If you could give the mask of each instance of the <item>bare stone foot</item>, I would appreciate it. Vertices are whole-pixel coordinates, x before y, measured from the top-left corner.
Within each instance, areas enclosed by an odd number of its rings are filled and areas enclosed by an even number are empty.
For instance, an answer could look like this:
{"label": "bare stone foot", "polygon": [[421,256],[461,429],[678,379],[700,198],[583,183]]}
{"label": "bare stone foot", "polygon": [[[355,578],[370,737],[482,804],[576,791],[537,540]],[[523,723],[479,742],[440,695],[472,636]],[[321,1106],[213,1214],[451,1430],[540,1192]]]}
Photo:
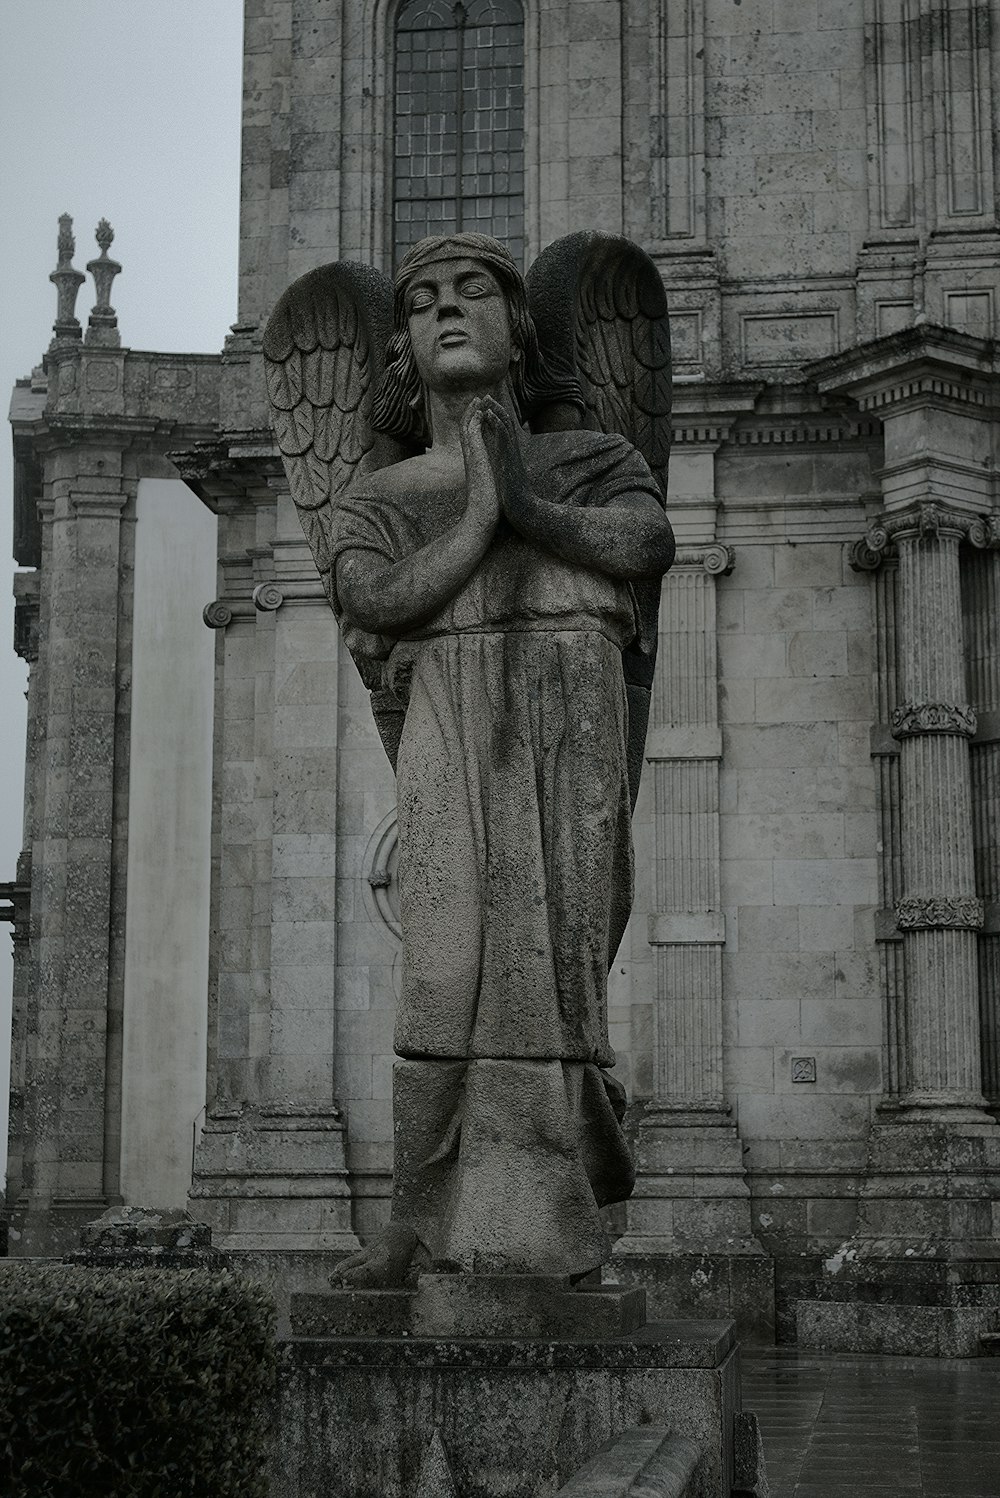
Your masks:
{"label": "bare stone foot", "polygon": [[417,1234],[407,1224],[391,1223],[373,1243],[342,1261],[330,1277],[330,1283],[335,1288],[369,1289],[394,1287],[403,1283],[418,1245]]}

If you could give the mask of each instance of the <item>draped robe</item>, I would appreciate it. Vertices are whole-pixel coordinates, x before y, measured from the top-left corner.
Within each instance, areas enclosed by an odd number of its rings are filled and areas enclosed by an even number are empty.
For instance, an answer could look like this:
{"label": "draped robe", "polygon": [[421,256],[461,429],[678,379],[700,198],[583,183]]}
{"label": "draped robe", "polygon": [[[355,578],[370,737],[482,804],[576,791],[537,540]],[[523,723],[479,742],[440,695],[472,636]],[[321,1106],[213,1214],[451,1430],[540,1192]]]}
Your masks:
{"label": "draped robe", "polygon": [[[607,972],[632,906],[633,868],[626,749],[628,722],[621,656],[640,628],[632,587],[593,568],[565,561],[522,537],[502,518],[494,539],[469,580],[430,622],[398,639],[362,637],[333,598],[349,647],[382,661],[383,682],[407,703],[397,761],[400,907],[405,961],[395,1028],[393,1218],[413,1225],[430,1261],[481,1272],[586,1273],[607,1256],[599,1208],[630,1194],[635,1174],[620,1123],[622,1091],[606,1072],[615,1062],[607,1031]],[[529,481],[539,497],[562,506],[617,508],[623,528],[633,522],[625,496],[658,492],[642,457],[622,438],[579,432],[530,437],[524,452]],[[465,490],[396,494],[379,489],[377,476],[337,503],[332,540],[334,556],[363,549],[397,563],[445,534],[465,511]]]}

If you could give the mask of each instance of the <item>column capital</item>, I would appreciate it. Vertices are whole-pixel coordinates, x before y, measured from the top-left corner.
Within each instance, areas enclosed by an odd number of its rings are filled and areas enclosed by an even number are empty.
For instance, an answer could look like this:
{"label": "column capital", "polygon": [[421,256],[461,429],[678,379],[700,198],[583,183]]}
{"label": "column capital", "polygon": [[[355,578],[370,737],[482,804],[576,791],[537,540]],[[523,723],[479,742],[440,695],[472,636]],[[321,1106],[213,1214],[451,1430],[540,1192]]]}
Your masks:
{"label": "column capital", "polygon": [[702,569],[711,576],[729,575],[735,566],[736,556],[733,548],[719,543],[712,543],[704,546],[682,546],[677,549],[674,562],[674,568]]}
{"label": "column capital", "polygon": [[972,707],[966,704],[955,704],[943,702],[906,703],[892,710],[891,731],[893,738],[900,739],[928,734],[942,734],[972,738],[977,730],[977,716]]}
{"label": "column capital", "polygon": [[968,542],[979,549],[1000,548],[1000,514],[980,515],[959,511],[934,502],[920,502],[901,510],[884,513],[872,522],[864,536],[851,545],[849,552],[850,564],[854,571],[875,571],[901,541],[955,539]]}

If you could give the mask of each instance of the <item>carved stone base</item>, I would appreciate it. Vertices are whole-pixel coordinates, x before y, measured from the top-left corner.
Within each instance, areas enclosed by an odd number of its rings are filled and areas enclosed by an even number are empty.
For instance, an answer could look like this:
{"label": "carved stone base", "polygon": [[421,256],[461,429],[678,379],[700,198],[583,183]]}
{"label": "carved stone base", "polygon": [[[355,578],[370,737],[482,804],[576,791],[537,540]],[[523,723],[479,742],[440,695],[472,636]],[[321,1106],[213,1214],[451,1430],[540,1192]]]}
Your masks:
{"label": "carved stone base", "polygon": [[1000,1328],[1000,1242],[996,1237],[995,1205],[1000,1196],[1000,1131],[994,1123],[876,1123],[870,1140],[868,1173],[861,1187],[857,1232],[821,1262],[814,1292],[796,1303],[796,1340],[799,1346],[827,1350],[938,1356],[971,1356],[980,1353],[980,1336]]}
{"label": "carved stone base", "polygon": [[[559,1492],[602,1447],[638,1425],[660,1427],[693,1448],[680,1486],[666,1489],[693,1498],[728,1498],[734,1484],[733,1422],[739,1405],[738,1354],[731,1322],[686,1322],[651,1325],[626,1336],[589,1340],[389,1337],[294,1338],[283,1348],[276,1427],[278,1439],[271,1489],[273,1498],[310,1498],[321,1492],[361,1498],[538,1498]],[[580,1477],[575,1493],[593,1492]]]}
{"label": "carved stone base", "polygon": [[290,1251],[305,1249],[351,1252],[360,1246],[352,1227],[350,1197],[345,1156],[343,1119],[335,1106],[298,1105],[246,1106],[240,1109],[218,1109],[209,1115],[197,1151],[190,1200],[191,1215],[212,1227],[215,1246],[223,1250],[260,1249]]}

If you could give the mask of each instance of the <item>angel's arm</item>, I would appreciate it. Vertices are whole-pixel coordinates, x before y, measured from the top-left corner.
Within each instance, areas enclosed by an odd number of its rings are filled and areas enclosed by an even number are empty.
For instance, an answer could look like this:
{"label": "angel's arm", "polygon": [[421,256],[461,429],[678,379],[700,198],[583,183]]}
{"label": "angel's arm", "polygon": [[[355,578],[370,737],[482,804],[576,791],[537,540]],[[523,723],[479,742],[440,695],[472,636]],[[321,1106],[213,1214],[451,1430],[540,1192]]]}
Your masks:
{"label": "angel's arm", "polygon": [[528,540],[559,557],[625,581],[664,575],[673,561],[675,545],[671,524],[653,494],[641,489],[616,495],[612,505],[581,508],[548,502],[532,490],[513,425],[507,419],[498,444],[497,463],[501,509],[514,528]]}
{"label": "angel's arm", "polygon": [[476,401],[463,420],[461,431],[468,497],[466,509],[457,523],[442,536],[399,562],[391,562],[378,552],[361,547],[344,549],[336,563],[336,587],[341,607],[354,624],[373,633],[399,637],[429,622],[459,592],[481,561],[494,536],[499,514],[499,495],[482,436],[482,404]]}

